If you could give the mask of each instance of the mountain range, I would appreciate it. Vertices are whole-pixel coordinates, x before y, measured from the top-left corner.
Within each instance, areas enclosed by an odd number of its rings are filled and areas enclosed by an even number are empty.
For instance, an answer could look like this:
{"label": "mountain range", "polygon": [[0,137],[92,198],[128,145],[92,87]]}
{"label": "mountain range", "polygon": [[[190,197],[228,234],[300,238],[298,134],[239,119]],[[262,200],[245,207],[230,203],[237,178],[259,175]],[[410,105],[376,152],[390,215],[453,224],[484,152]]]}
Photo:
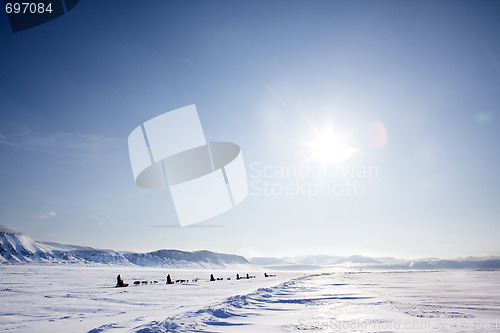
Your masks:
{"label": "mountain range", "polygon": [[457,258],[453,259],[427,258],[411,260],[405,259],[399,259],[391,257],[370,257],[358,255],[348,256],[307,255],[305,256],[277,258],[273,257],[256,257],[249,259],[253,263],[269,270],[297,270],[334,269],[370,269],[406,270],[410,269],[417,270],[461,269],[492,270],[500,270],[500,258],[492,256]]}
{"label": "mountain range", "polygon": [[144,253],[126,252],[88,247],[47,242],[35,241],[25,234],[0,225],[0,263],[48,263],[95,264],[136,265],[136,266],[157,267],[200,268],[223,268],[250,264],[246,258],[237,255],[218,253],[207,251],[197,251],[191,252],[176,250],[168,250],[164,249],[152,252]]}
{"label": "mountain range", "polygon": [[468,257],[449,260],[437,258],[427,258],[414,260],[400,259],[389,257],[372,257],[357,255],[350,256],[310,255],[278,258],[274,257],[255,257],[248,260],[242,256],[204,251],[197,251],[191,252],[168,249],[163,249],[146,253],[128,252],[49,242],[35,241],[23,233],[12,230],[5,226],[0,225],[0,263],[21,264],[25,263],[46,264],[81,264],[92,265],[96,264],[142,266],[149,267],[198,268],[228,268],[252,264],[260,266],[268,270],[303,270],[336,269],[376,269],[399,270],[467,269],[494,270],[500,269],[500,257]]}

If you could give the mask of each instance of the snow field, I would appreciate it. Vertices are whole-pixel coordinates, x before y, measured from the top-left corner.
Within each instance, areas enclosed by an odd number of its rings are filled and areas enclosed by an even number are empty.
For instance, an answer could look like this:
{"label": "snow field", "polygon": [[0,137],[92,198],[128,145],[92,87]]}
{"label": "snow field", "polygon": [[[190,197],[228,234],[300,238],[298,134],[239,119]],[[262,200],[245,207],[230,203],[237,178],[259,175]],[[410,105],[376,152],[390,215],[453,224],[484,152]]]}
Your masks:
{"label": "snow field", "polygon": [[[94,267],[5,265],[0,267],[1,286],[0,297],[3,305],[0,311],[0,330],[8,332],[142,332],[370,332],[496,332],[500,331],[500,271],[445,270],[441,271],[341,271],[319,274],[299,272],[279,272],[275,278],[263,278],[263,272],[249,271],[250,275],[256,275],[255,279],[235,280],[235,273],[243,275],[246,271],[211,270],[188,270],[110,266]],[[117,273],[129,284],[136,280],[158,281],[158,284],[114,288]],[[196,282],[170,285],[165,284],[167,273],[174,279],[200,279]],[[231,280],[209,282],[211,272],[216,277],[231,277]]]}

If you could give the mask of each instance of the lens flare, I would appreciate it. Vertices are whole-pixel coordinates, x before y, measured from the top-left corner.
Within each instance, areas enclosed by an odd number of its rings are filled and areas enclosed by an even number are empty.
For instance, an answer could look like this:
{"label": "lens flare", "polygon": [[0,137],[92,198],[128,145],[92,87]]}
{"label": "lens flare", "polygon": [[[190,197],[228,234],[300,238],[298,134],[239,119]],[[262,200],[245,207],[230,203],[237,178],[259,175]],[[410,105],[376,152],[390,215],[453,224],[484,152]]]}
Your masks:
{"label": "lens flare", "polygon": [[387,140],[387,134],[384,124],[379,121],[372,121],[369,126],[369,130],[368,132],[370,145],[375,148],[379,149],[383,148],[386,144]]}

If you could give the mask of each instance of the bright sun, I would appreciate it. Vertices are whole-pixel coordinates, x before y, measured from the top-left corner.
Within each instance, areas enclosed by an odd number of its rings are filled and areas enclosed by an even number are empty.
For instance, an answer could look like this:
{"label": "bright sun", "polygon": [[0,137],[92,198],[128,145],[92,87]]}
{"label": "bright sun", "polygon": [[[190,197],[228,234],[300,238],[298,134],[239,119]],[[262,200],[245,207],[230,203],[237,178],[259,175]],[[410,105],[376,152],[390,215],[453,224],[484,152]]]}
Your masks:
{"label": "bright sun", "polygon": [[321,132],[316,132],[316,137],[310,144],[311,150],[312,148],[313,159],[317,160],[323,163],[339,163],[345,161],[351,157],[357,150],[350,146],[346,139],[343,136],[334,134],[333,131],[325,131]]}

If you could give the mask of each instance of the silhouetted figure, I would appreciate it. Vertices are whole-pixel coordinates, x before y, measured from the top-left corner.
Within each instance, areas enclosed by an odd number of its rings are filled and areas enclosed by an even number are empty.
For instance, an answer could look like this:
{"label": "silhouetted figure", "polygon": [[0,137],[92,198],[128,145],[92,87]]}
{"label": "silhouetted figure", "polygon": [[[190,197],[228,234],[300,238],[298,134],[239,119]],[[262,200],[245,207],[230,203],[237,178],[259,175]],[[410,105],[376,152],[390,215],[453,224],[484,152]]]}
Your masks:
{"label": "silhouetted figure", "polygon": [[248,273],[246,275],[246,279],[249,279],[250,277]]}
{"label": "silhouetted figure", "polygon": [[216,281],[212,273],[210,276],[210,281]]}
{"label": "silhouetted figure", "polygon": [[124,287],[124,284],[122,279],[121,278],[120,274],[118,274],[117,279],[117,283],[116,287]]}
{"label": "silhouetted figure", "polygon": [[165,283],[169,284],[173,284],[173,283],[169,274],[167,276],[167,282]]}
{"label": "silhouetted figure", "polygon": [[240,278],[239,274],[236,274],[236,279],[239,280]]}
{"label": "silhouetted figure", "polygon": [[268,277],[267,273],[264,273],[264,276],[267,277]]}

